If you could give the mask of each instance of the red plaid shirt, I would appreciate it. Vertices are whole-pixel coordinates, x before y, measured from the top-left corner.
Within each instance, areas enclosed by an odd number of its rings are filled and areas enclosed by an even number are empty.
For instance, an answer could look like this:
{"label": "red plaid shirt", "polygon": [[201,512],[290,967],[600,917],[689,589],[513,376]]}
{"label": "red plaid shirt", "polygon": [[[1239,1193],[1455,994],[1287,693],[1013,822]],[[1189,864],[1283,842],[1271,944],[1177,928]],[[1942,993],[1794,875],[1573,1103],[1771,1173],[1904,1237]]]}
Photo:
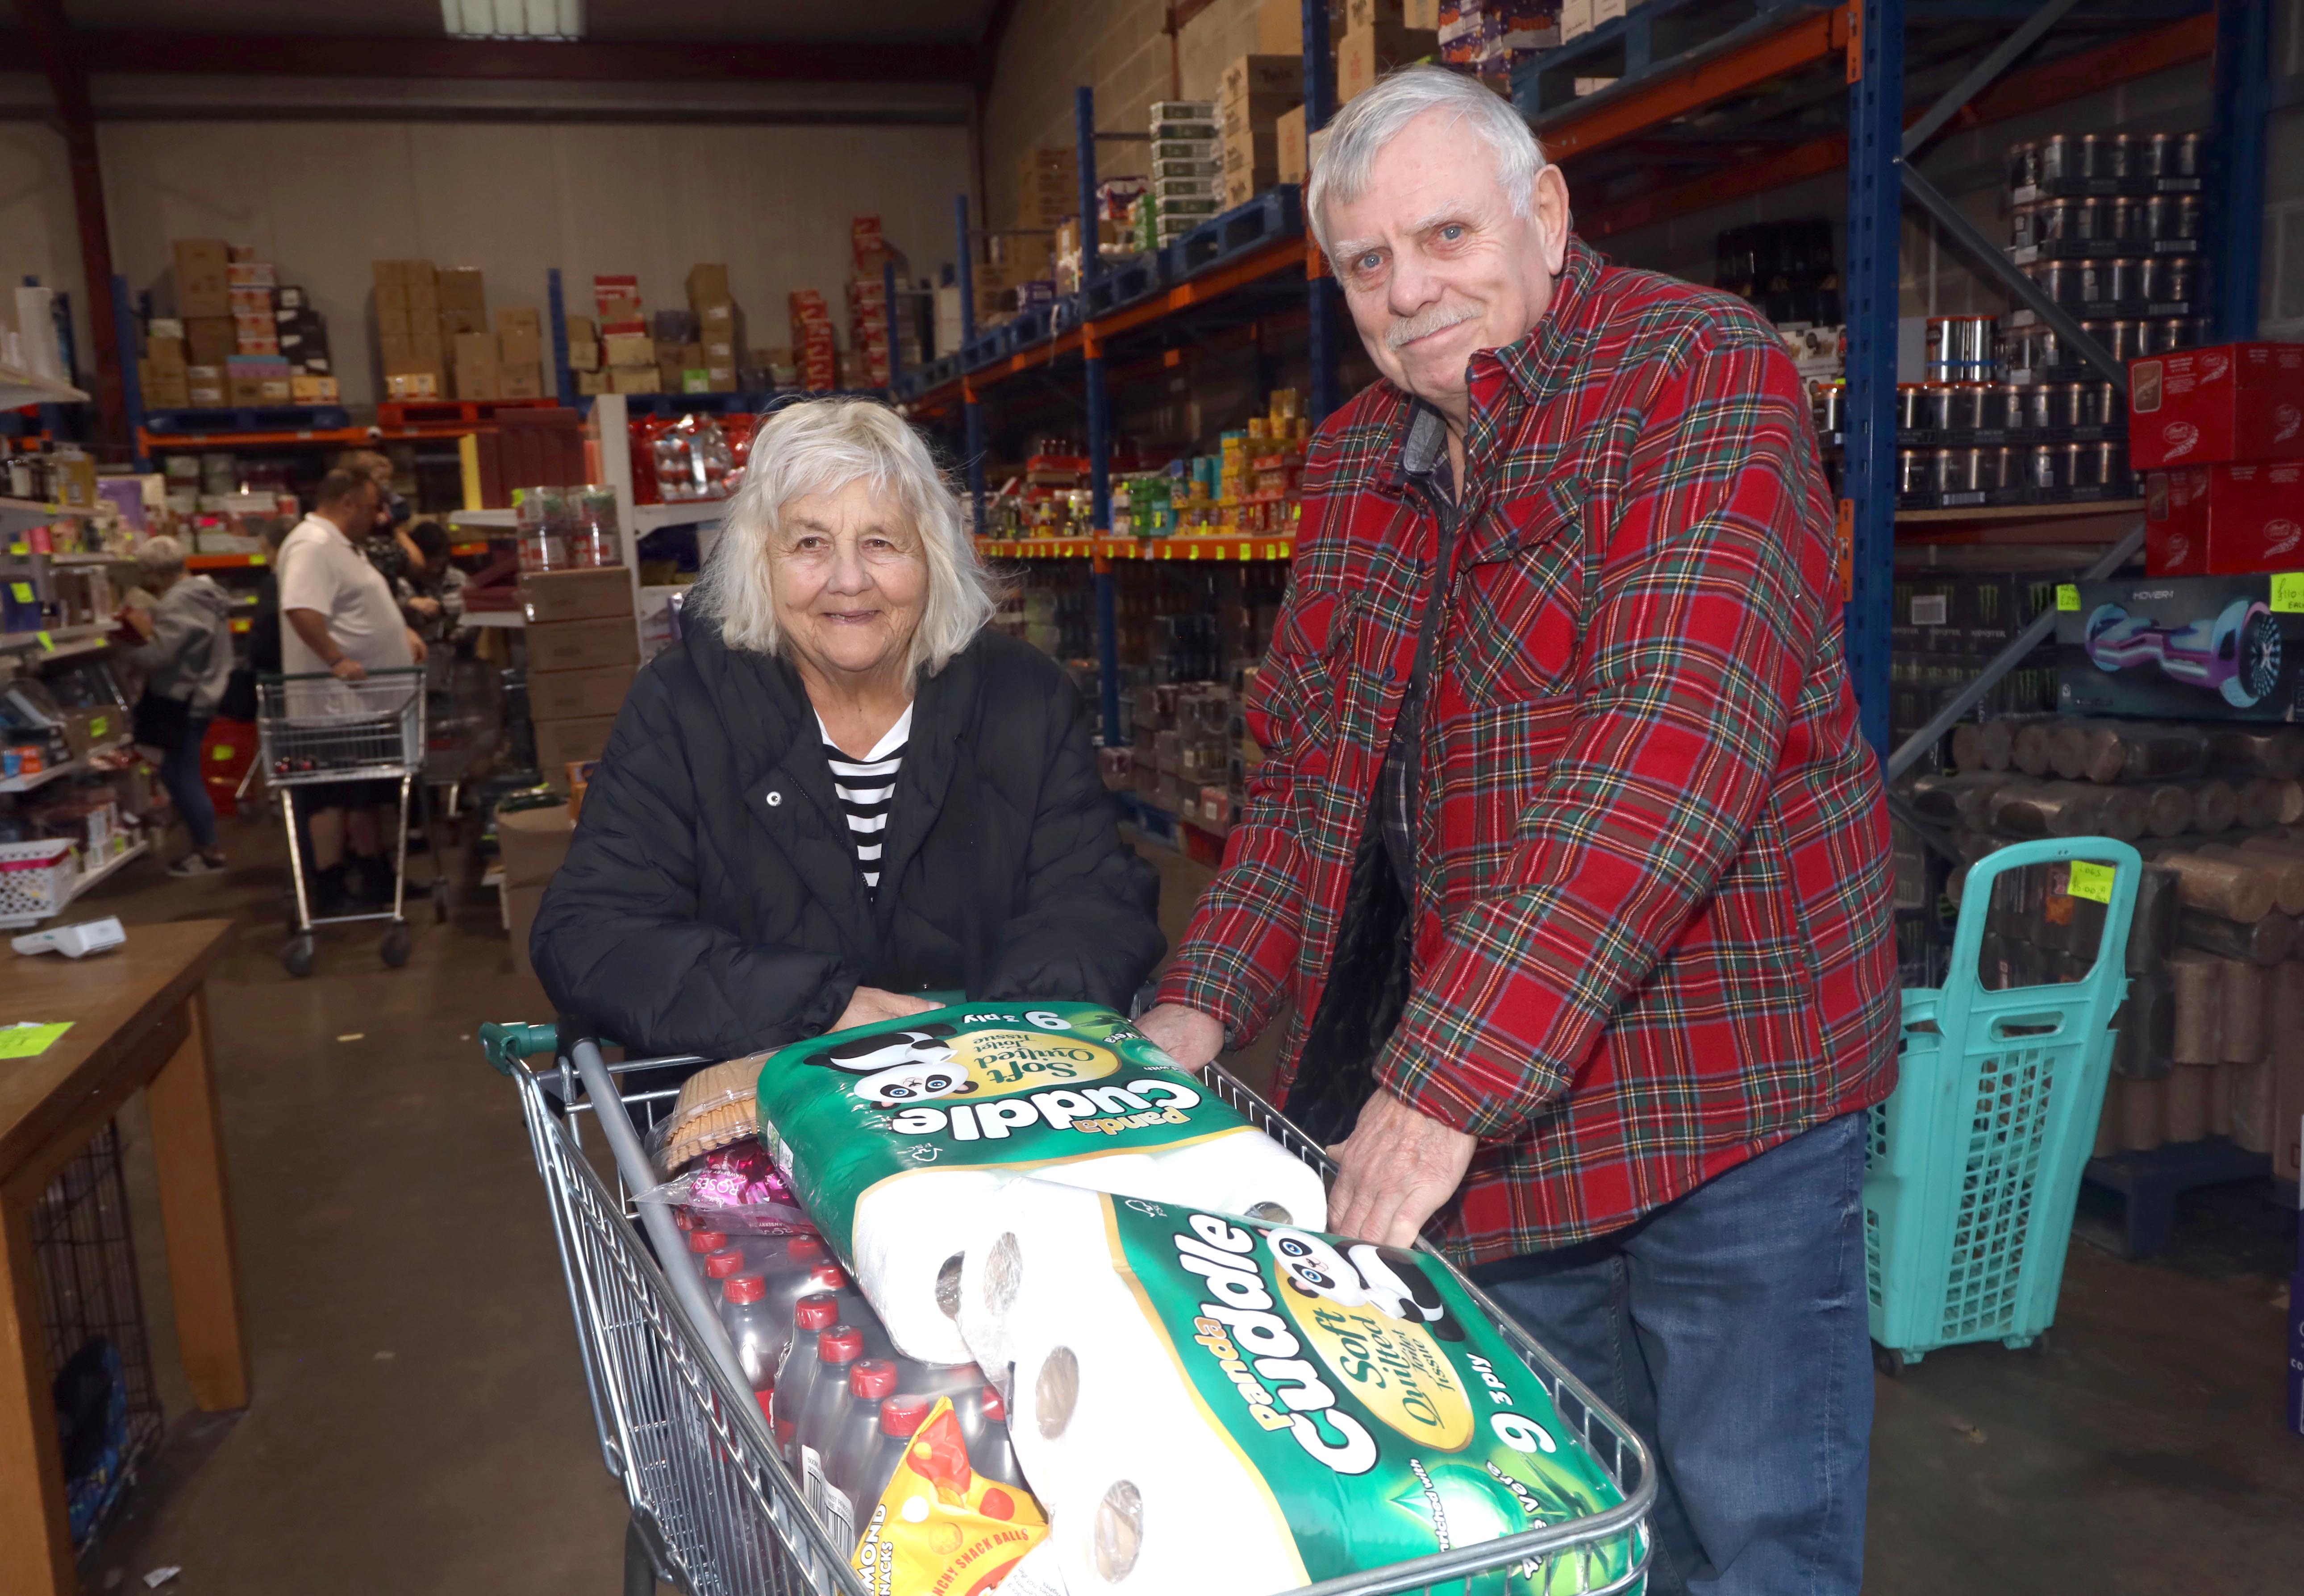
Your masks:
{"label": "red plaid shirt", "polygon": [[[1444,1220],[1458,1257],[1480,1262],[1605,1234],[1808,1127],[1883,1099],[1893,1085],[1896,1009],[1887,819],[1875,757],[1859,732],[1836,613],[1833,518],[1800,386],[1773,329],[1739,300],[1609,266],[1573,238],[1547,316],[1517,344],[1473,356],[1461,537],[1425,699],[1412,995],[1376,1068],[1379,1084],[1423,1112],[1481,1139],[1465,1185]],[[1281,1070],[1292,1079],[1335,950],[1348,882],[1412,658],[1438,530],[1401,467],[1413,403],[1380,382],[1325,423],[1311,443],[1293,587],[1246,711],[1267,757],[1249,780],[1245,813],[1159,994],[1216,1016],[1235,1042],[1253,1035],[1292,997]]]}

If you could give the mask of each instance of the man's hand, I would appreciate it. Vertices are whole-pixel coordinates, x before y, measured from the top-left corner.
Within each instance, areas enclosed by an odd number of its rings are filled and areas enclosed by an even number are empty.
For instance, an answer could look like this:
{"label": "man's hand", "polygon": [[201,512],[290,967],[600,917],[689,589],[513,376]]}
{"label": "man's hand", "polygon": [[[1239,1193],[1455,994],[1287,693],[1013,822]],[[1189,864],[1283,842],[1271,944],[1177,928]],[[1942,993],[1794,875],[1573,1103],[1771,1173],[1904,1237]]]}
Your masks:
{"label": "man's hand", "polygon": [[406,629],[406,633],[411,650],[413,663],[421,664],[427,660],[428,647],[421,637],[412,629]]}
{"label": "man's hand", "polygon": [[861,985],[856,987],[848,1004],[830,1030],[839,1031],[931,1010],[940,1005],[918,997]]}
{"label": "man's hand", "polygon": [[1426,1220],[1455,1194],[1470,1164],[1477,1138],[1428,1118],[1386,1092],[1379,1091],[1364,1105],[1351,1136],[1331,1152],[1342,1168],[1331,1195],[1327,1229],[1332,1232],[1394,1247],[1412,1246]]}
{"label": "man's hand", "polygon": [[1136,1028],[1184,1068],[1197,1073],[1215,1060],[1224,1043],[1223,1024],[1207,1013],[1180,1004],[1162,1004],[1151,1009],[1135,1022]]}
{"label": "man's hand", "polygon": [[428,596],[419,595],[410,598],[407,602],[407,607],[417,614],[427,619],[436,617],[441,612],[441,605],[438,600]]}
{"label": "man's hand", "polygon": [[367,674],[364,668],[355,660],[347,654],[341,656],[329,666],[330,671],[338,680],[349,682],[356,682],[365,680]]}

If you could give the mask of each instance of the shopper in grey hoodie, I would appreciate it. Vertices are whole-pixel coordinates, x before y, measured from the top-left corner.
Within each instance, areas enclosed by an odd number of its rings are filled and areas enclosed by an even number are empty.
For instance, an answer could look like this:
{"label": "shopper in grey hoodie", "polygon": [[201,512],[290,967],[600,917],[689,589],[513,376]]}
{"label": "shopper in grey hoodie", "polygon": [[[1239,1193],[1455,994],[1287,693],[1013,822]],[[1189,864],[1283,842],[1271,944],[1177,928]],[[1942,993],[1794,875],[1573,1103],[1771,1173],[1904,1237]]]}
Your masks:
{"label": "shopper in grey hoodie", "polygon": [[183,545],[174,537],[157,536],[140,546],[136,557],[139,584],[157,599],[150,609],[130,611],[129,624],[145,641],[127,652],[126,662],[145,672],[145,687],[134,712],[134,742],[160,754],[159,774],[191,835],[194,849],[170,866],[170,874],[187,877],[222,869],[227,861],[217,843],[216,814],[203,781],[200,756],[206,730],[224,692],[234,663],[229,624],[230,595],[207,576],[187,574]]}

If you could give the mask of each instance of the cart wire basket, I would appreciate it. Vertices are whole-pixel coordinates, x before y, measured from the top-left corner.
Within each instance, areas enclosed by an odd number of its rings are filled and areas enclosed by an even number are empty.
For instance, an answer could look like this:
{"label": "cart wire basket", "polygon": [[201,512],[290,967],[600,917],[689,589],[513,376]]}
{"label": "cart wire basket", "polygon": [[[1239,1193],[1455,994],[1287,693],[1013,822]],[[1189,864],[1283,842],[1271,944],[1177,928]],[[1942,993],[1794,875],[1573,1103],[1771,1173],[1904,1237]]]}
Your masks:
{"label": "cart wire basket", "polygon": [[[444,907],[445,882],[422,776],[427,756],[425,673],[421,666],[370,671],[360,680],[342,680],[329,671],[260,677],[258,682],[258,764],[281,802],[290,857],[293,916],[280,961],[292,975],[309,975],[316,962],[315,926],[367,921],[389,921],[378,950],[385,964],[397,968],[408,961],[411,941],[403,911],[411,789],[424,809],[428,843],[433,847],[434,900]],[[315,916],[296,799],[297,790],[341,781],[397,781],[393,902],[388,909]]]}
{"label": "cart wire basket", "polygon": [[[571,1027],[490,1023],[479,1034],[490,1061],[515,1082],[548,1201],[605,1463],[628,1495],[625,1596],[648,1596],[660,1579],[693,1596],[871,1596],[784,1466],[699,1279],[685,1267],[664,1273],[656,1258],[681,1256],[679,1235],[664,1204],[631,1201],[655,1181],[640,1140],[676,1098],[680,1079],[709,1060],[691,1057],[607,1063],[591,1041],[561,1042]],[[1656,1490],[1656,1467],[1638,1435],[1459,1274],[1554,1398],[1557,1410],[1622,1492],[1622,1503],[1598,1513],[1303,1587],[1292,1596],[1372,1596],[1456,1584],[1489,1571],[1529,1569],[1536,1590],[1594,1596],[1642,1589],[1650,1545],[1647,1517]],[[1334,1171],[1319,1147],[1236,1078],[1212,1065],[1206,1077],[1219,1096],[1330,1178]],[[585,1152],[581,1127],[589,1115],[610,1145],[613,1190]]]}
{"label": "cart wire basket", "polygon": [[[2114,1016],[2126,994],[2125,951],[2142,863],[2135,849],[2107,838],[2025,841],[1991,854],[1969,869],[1945,985],[1903,992],[1899,1085],[1870,1111],[1864,1205],[1870,1334],[1891,1373],[1942,1346],[1995,1339],[2014,1349],[2032,1345],[2053,1323],[2083,1167],[2092,1149],[2108,1077]],[[1978,975],[1987,915],[2023,882],[2010,872],[2051,865],[2071,904],[2101,902],[2101,929],[2088,973],[2074,982],[1988,988]]]}

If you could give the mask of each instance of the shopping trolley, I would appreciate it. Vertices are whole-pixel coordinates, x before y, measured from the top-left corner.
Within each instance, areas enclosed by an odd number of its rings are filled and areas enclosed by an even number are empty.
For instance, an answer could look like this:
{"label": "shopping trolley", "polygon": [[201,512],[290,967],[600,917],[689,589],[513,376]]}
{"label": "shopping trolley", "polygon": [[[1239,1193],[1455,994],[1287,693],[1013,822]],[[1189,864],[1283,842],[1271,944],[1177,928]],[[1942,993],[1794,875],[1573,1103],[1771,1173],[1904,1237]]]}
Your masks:
{"label": "shopping trolley", "polygon": [[[2126,994],[2125,951],[2142,861],[2133,847],[2105,837],[2025,841],[1992,853],[1969,867],[1944,985],[1903,992],[1899,1085],[1870,1114],[1863,1195],[1870,1327],[1877,1364],[1893,1375],[1942,1346],[1995,1339],[2020,1349],[2043,1338],[2054,1321],[2083,1167],[2090,1154],[2107,1081],[2114,1015]],[[2059,865],[2078,927],[2096,926],[2092,965],[2079,981],[1986,989],[1978,974],[1987,916],[2021,886],[2019,869]],[[2101,915],[2078,916],[2081,870],[2092,870]]]}
{"label": "shopping trolley", "polygon": [[[694,1271],[682,1265],[665,1273],[656,1260],[686,1255],[667,1206],[632,1199],[655,1181],[641,1140],[675,1101],[681,1078],[708,1061],[692,1057],[608,1063],[590,1040],[561,1045],[563,1026],[488,1023],[479,1039],[493,1065],[515,1082],[547,1196],[605,1463],[625,1489],[631,1514],[625,1549],[625,1596],[650,1596],[660,1580],[694,1596],[871,1596],[782,1462],[723,1327]],[[1460,1274],[1456,1275],[1547,1389],[1560,1414],[1623,1493],[1622,1503],[1595,1514],[1300,1588],[1290,1596],[1376,1596],[1448,1584],[1484,1572],[1532,1565],[1537,1590],[1595,1596],[1641,1589],[1650,1547],[1647,1516],[1656,1490],[1655,1466],[1639,1437]],[[1334,1168],[1319,1147],[1236,1078],[1212,1064],[1206,1077],[1219,1096],[1331,1179]],[[594,1116],[609,1146],[614,1190],[588,1157],[580,1134],[584,1115]],[[1432,1268],[1454,1269],[1435,1254]]]}
{"label": "shopping trolley", "polygon": [[[426,757],[425,678],[420,667],[373,670],[362,679],[346,682],[327,672],[262,677],[258,681],[259,764],[283,807],[291,866],[294,915],[290,937],[278,956],[290,975],[309,975],[316,957],[315,927],[379,920],[390,922],[378,948],[385,964],[399,968],[409,958],[410,938],[403,909],[411,791],[415,790],[431,839],[428,795],[419,781]],[[316,917],[312,912],[295,796],[299,788],[370,779],[398,781],[394,897],[390,908]],[[441,903],[445,882],[436,844],[434,848],[434,898]]]}

